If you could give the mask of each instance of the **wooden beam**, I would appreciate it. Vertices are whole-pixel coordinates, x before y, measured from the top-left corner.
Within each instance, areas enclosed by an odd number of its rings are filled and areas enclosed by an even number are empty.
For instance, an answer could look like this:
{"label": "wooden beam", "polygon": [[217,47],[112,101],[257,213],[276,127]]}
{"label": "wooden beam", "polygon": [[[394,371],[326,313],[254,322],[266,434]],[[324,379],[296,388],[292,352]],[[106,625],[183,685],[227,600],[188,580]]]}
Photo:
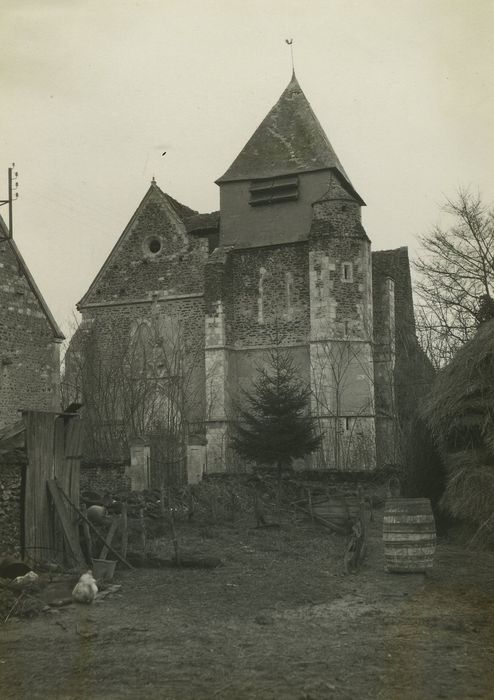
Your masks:
{"label": "wooden beam", "polygon": [[121,519],[120,517],[114,517],[111,524],[109,531],[106,537],[105,544],[102,549],[99,558],[104,561],[106,558],[114,536],[118,526]]}
{"label": "wooden beam", "polygon": [[[83,519],[82,524],[82,529],[88,553],[88,564],[91,559],[93,551],[92,544],[91,536],[88,524]],[[81,511],[84,516],[86,515],[86,505],[83,503],[81,507]]]}
{"label": "wooden beam", "polygon": [[121,543],[122,549],[122,555],[125,559],[127,555],[128,541],[128,528],[127,507],[127,503],[124,501],[122,504],[122,545]]}
{"label": "wooden beam", "polygon": [[47,481],[47,486],[55,507],[62,529],[64,537],[73,558],[81,567],[85,566],[85,559],[80,547],[77,529],[74,527],[73,522],[61,497],[61,493],[56,480],[52,479]]}
{"label": "wooden beam", "polygon": [[23,415],[27,413],[33,412],[41,414],[49,415],[62,416],[67,416],[72,417],[80,414],[75,412],[53,411],[43,410],[37,411],[33,411],[22,408],[16,409],[23,414]]}

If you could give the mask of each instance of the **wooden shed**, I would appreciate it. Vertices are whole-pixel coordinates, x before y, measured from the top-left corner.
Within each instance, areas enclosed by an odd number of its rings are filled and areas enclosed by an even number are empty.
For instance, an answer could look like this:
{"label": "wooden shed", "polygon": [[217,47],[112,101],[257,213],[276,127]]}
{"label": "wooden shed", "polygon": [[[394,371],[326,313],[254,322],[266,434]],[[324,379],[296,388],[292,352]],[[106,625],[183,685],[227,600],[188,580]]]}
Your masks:
{"label": "wooden shed", "polygon": [[[27,562],[33,565],[48,561],[70,566],[78,566],[85,563],[79,544],[78,517],[73,508],[67,507],[69,500],[74,504],[79,505],[79,484],[81,441],[81,421],[75,409],[64,413],[37,411],[23,411],[21,420],[0,431],[0,484],[4,493],[4,499],[13,498],[17,500],[10,511],[15,513],[19,522],[2,522],[2,528],[11,528],[14,534],[8,541],[11,549],[16,549]],[[5,488],[7,473],[11,483],[16,481],[21,487]]]}

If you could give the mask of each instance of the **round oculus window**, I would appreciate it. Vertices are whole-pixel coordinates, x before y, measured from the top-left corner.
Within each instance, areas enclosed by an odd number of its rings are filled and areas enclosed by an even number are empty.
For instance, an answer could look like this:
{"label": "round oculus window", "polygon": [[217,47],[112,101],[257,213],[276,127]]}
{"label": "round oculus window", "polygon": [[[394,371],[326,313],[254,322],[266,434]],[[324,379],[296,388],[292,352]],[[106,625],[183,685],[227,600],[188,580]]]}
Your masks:
{"label": "round oculus window", "polygon": [[147,241],[147,245],[148,251],[152,254],[158,254],[162,247],[161,239],[153,237]]}

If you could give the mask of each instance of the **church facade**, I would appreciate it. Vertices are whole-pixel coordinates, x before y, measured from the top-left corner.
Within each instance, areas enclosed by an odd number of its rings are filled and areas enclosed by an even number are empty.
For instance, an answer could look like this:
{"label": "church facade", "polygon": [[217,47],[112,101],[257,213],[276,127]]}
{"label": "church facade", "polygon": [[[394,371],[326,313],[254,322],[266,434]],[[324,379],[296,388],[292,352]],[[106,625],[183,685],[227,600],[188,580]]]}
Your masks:
{"label": "church facade", "polygon": [[[78,306],[83,318],[78,339],[85,338],[93,359],[121,389],[130,382],[137,420],[127,398],[120,394],[118,411],[106,416],[106,427],[118,422],[120,433],[147,439],[146,433],[165,431],[169,443],[181,443],[185,471],[191,479],[193,455],[201,455],[199,470],[216,471],[245,468],[228,445],[239,390],[249,387],[259,366],[273,349],[282,348],[293,355],[302,382],[311,388],[311,411],[324,437],[319,453],[309,457],[305,466],[321,469],[362,470],[399,461],[397,431],[401,387],[396,382],[397,375],[406,376],[410,358],[418,353],[407,248],[375,252],[361,222],[362,198],[354,188],[294,75],[287,88],[224,175],[217,180],[220,192],[220,211],[202,215],[177,202],[153,182],[112,252]],[[86,396],[91,393],[88,410],[101,408],[101,381],[94,382],[90,391],[86,375]]]}

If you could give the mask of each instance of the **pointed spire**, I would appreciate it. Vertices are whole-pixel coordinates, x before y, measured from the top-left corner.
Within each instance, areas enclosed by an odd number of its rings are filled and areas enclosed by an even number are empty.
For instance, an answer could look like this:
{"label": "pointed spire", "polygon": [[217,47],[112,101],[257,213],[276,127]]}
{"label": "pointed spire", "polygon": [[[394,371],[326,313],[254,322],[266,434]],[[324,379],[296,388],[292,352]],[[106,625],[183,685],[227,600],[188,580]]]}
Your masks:
{"label": "pointed spire", "polygon": [[278,101],[265,118],[227,171],[217,182],[223,182],[272,177],[281,175],[315,171],[325,169],[336,169],[351,188],[351,183],[346,173],[303,92],[293,70],[290,82]]}

